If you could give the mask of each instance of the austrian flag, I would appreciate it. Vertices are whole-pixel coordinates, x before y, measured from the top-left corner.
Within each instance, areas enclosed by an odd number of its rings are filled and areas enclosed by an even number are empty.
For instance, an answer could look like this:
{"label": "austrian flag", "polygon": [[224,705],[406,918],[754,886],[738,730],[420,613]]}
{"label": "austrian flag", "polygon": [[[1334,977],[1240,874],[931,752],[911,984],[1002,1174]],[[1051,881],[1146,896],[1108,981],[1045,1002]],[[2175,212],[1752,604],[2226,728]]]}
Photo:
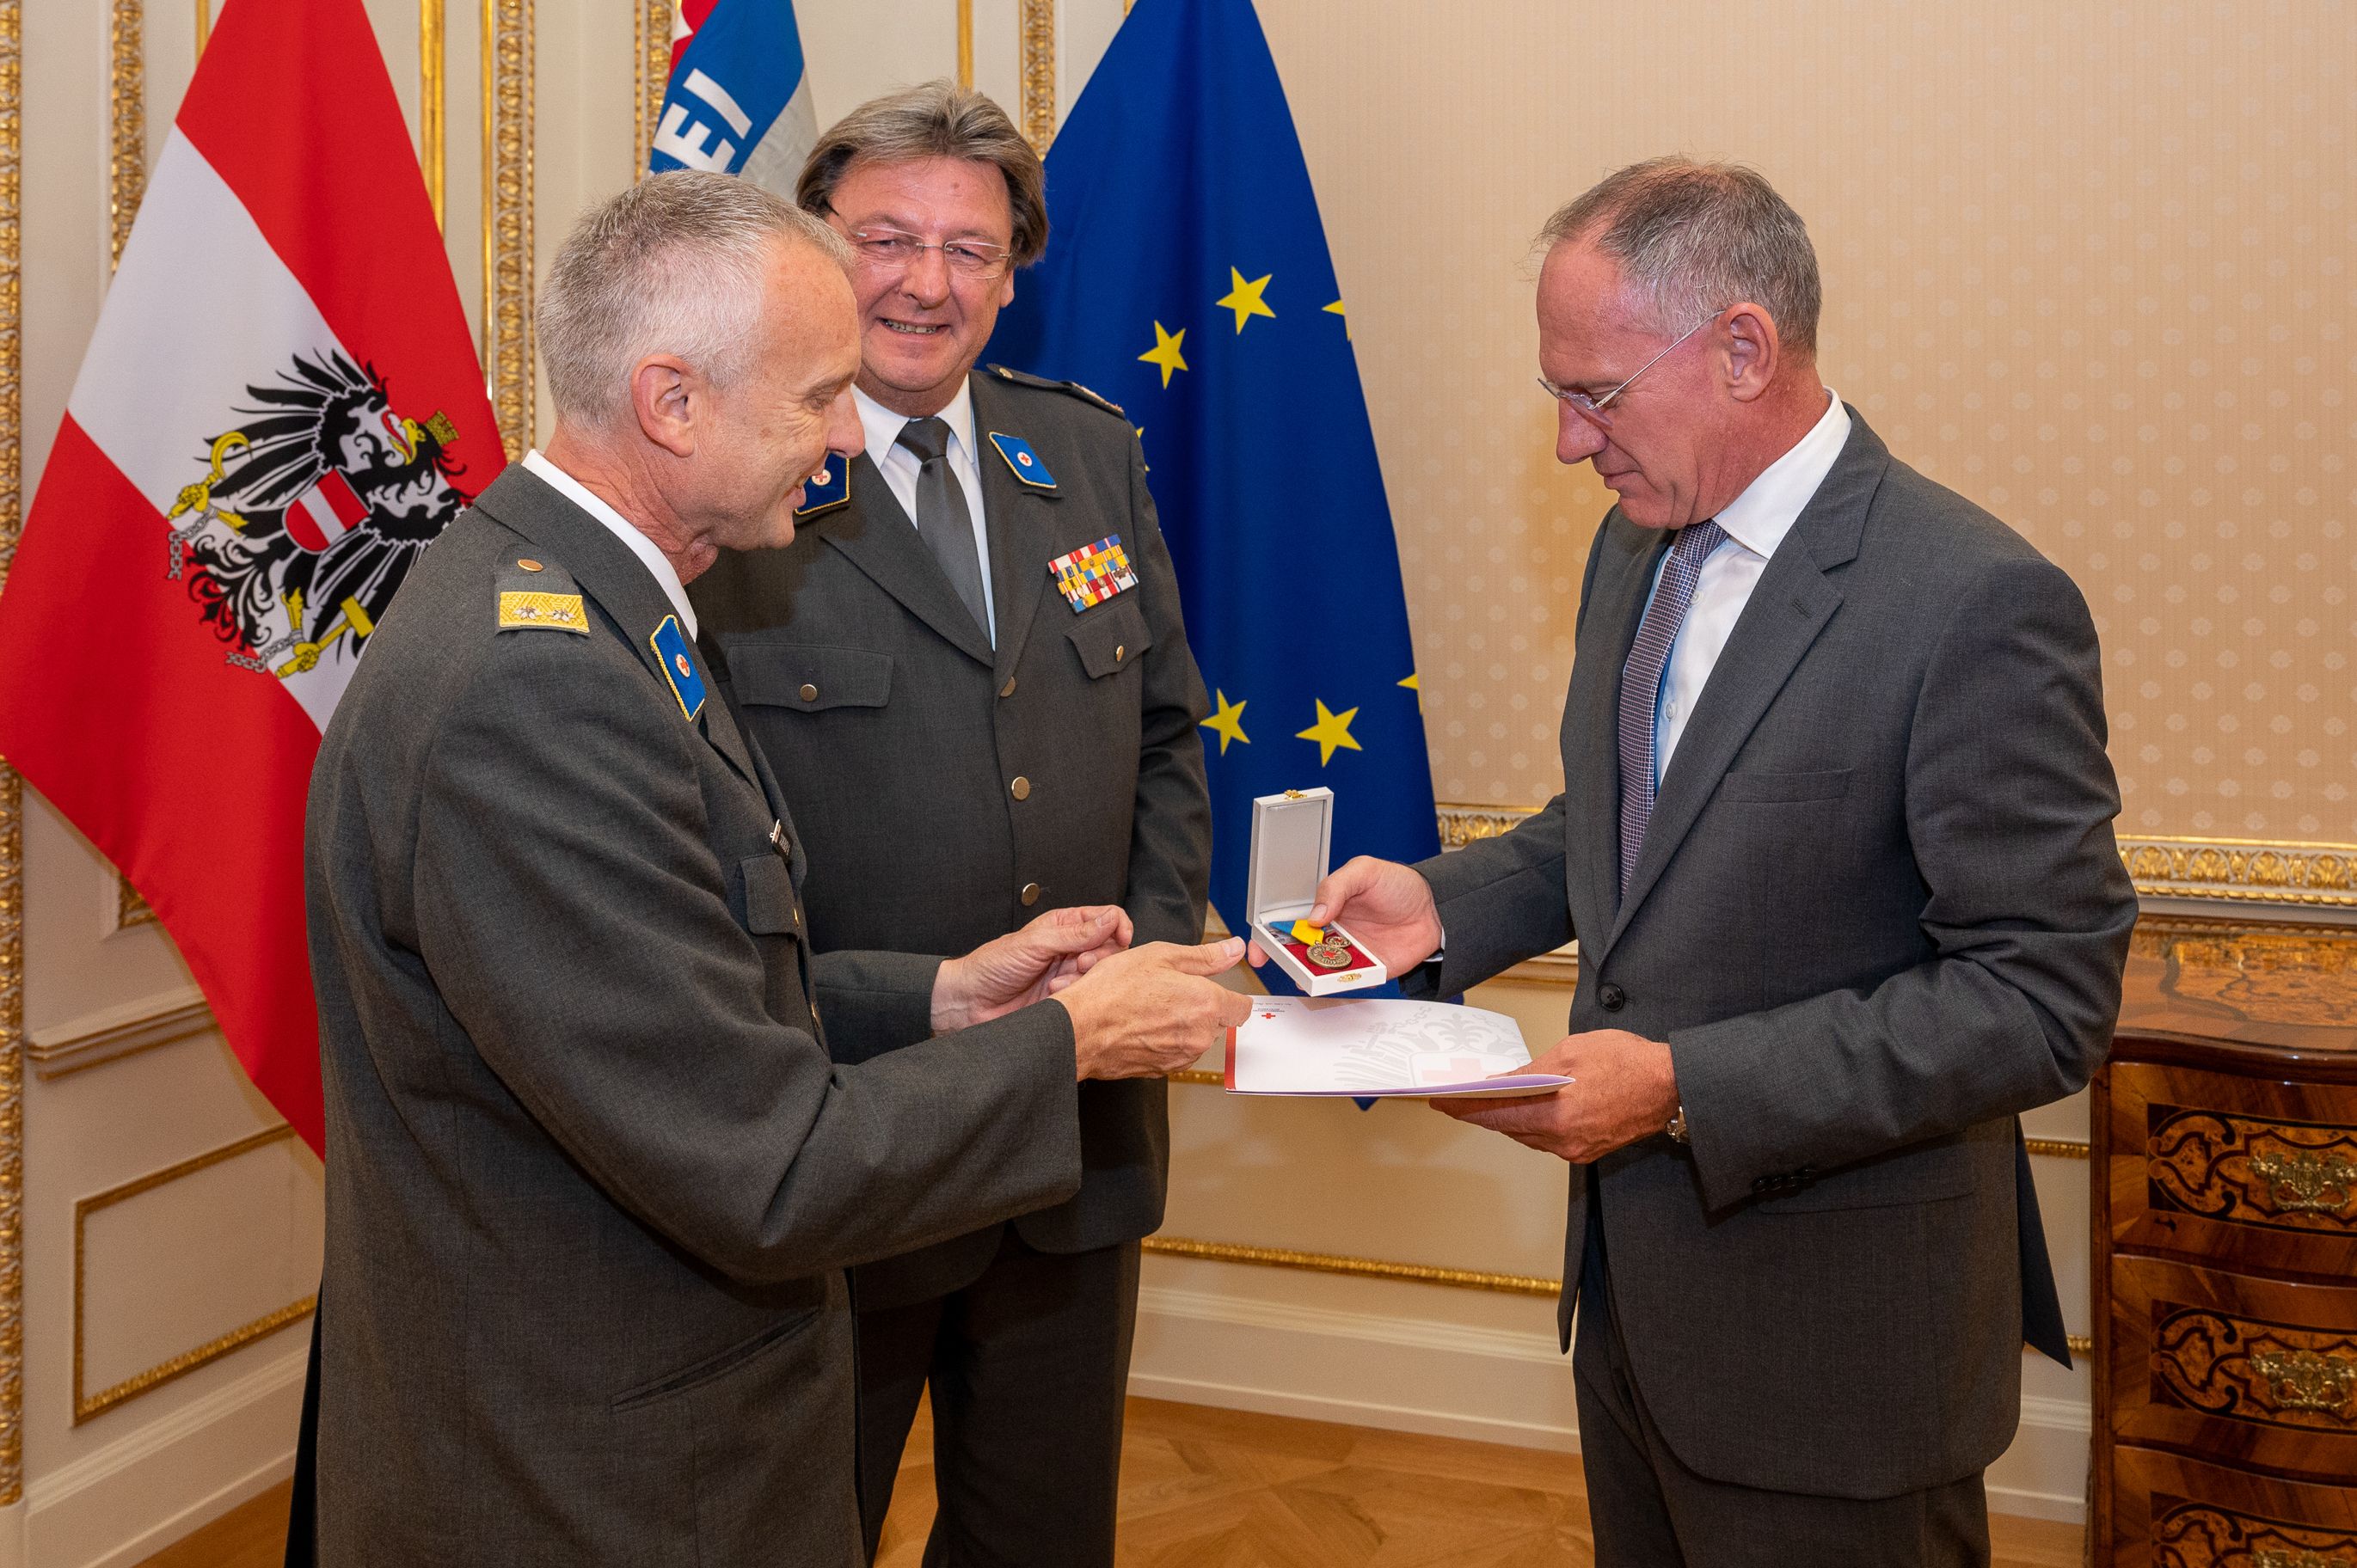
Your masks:
{"label": "austrian flag", "polygon": [[361,0],[241,0],[224,8],[163,149],[91,341],[0,597],[0,753],[125,873],[160,916],[253,1079],[317,1150],[322,1137],[317,1028],[305,940],[302,838],[307,788],[321,730],[414,562],[505,461],[462,310],[393,90]]}

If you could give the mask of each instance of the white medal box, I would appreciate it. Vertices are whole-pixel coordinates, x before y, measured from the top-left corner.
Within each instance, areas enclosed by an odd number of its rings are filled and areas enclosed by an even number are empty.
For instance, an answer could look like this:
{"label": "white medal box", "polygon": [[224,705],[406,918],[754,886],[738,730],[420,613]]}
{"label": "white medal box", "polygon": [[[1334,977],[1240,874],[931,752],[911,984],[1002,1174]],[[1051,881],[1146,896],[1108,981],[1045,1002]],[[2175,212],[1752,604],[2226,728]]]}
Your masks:
{"label": "white medal box", "polygon": [[1315,890],[1329,870],[1334,799],[1330,789],[1320,788],[1255,798],[1249,856],[1247,886],[1248,923],[1265,954],[1309,996],[1323,996],[1382,983],[1388,976],[1384,967],[1358,938],[1330,920],[1324,929],[1329,938],[1339,936],[1355,950],[1357,961],[1336,970],[1311,965],[1295,952],[1289,929],[1294,921],[1307,918],[1314,905]]}

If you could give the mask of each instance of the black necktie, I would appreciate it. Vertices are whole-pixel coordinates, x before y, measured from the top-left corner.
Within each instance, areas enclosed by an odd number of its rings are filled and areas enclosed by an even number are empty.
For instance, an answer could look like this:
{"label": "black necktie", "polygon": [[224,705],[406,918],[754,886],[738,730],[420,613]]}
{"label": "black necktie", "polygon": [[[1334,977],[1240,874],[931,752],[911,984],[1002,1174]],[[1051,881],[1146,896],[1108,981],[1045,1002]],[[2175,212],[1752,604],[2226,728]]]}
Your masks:
{"label": "black necktie", "polygon": [[909,421],[896,440],[920,458],[915,520],[920,532],[979,629],[988,638],[991,632],[971,510],[965,494],[947,455],[952,431],[944,419],[937,416]]}

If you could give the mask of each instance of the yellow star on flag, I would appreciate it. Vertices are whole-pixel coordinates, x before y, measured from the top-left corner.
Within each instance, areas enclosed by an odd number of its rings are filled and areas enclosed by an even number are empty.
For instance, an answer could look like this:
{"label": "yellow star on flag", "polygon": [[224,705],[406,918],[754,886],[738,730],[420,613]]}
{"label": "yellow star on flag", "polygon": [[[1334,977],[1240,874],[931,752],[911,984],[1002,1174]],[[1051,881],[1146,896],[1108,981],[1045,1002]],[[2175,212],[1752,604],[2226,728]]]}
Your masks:
{"label": "yellow star on flag", "polygon": [[1264,301],[1263,294],[1274,274],[1267,274],[1247,283],[1239,270],[1231,266],[1232,288],[1229,294],[1216,302],[1219,306],[1231,309],[1234,313],[1236,332],[1240,335],[1250,317],[1258,316],[1274,319],[1275,312]]}
{"label": "yellow star on flag", "polygon": [[1397,686],[1416,692],[1419,714],[1422,711],[1419,676],[1414,671],[1409,676],[1397,682]]}
{"label": "yellow star on flag", "polygon": [[1330,313],[1344,318],[1346,341],[1351,338],[1347,319],[1347,316],[1343,301],[1338,299],[1320,308],[1325,313]]}
{"label": "yellow star on flag", "polygon": [[1219,710],[1212,717],[1199,722],[1200,726],[1211,729],[1219,736],[1220,752],[1223,756],[1231,740],[1249,744],[1249,740],[1241,725],[1241,714],[1249,700],[1240,701],[1231,704],[1222,692],[1215,693]]}
{"label": "yellow star on flag", "polygon": [[1314,700],[1318,721],[1308,729],[1297,733],[1297,737],[1317,742],[1321,749],[1321,767],[1329,764],[1336,749],[1345,747],[1354,750],[1364,750],[1350,734],[1348,726],[1359,710],[1355,707],[1338,714],[1332,713],[1321,700]]}
{"label": "yellow star on flag", "polygon": [[1181,349],[1186,329],[1181,328],[1176,334],[1168,333],[1158,320],[1153,324],[1157,340],[1155,348],[1138,356],[1139,360],[1158,366],[1161,372],[1161,384],[1167,390],[1174,371],[1189,369],[1182,355]]}

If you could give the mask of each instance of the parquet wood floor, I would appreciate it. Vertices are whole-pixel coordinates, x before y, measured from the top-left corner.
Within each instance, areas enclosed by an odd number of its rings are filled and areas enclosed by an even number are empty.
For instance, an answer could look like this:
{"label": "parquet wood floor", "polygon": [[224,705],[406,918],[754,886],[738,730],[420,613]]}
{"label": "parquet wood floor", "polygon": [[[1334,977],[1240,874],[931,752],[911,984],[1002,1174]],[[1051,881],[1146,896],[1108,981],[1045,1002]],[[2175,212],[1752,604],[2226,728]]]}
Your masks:
{"label": "parquet wood floor", "polygon": [[[1122,1482],[1120,1568],[1594,1568],[1577,1456],[1146,1400],[1131,1400]],[[282,1562],[288,1488],[284,1482],[139,1565],[143,1568],[275,1568]],[[921,1411],[901,1468],[877,1568],[919,1568],[932,1508],[930,1416]],[[1995,1568],[2081,1568],[2079,1528],[1996,1516]]]}

